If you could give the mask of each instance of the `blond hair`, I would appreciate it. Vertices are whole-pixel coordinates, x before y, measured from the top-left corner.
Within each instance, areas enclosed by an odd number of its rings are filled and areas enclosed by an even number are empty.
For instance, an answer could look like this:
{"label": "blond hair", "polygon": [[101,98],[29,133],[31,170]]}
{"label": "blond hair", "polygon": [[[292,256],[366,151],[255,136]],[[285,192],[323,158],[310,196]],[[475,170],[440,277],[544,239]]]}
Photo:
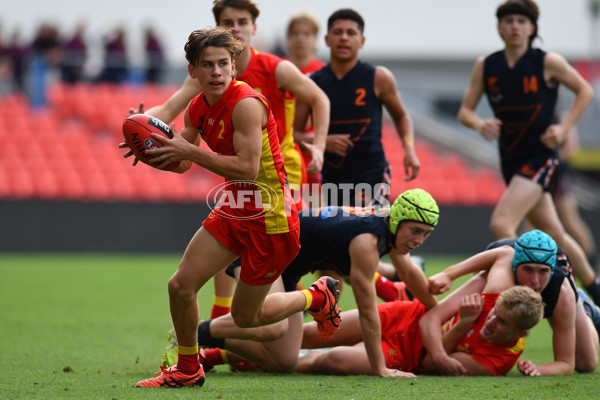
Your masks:
{"label": "blond hair", "polygon": [[503,310],[509,320],[515,324],[516,329],[520,331],[524,330],[528,330],[534,326],[542,319],[544,310],[544,304],[541,295],[530,288],[525,286],[518,285],[502,292],[497,299],[495,307]]}
{"label": "blond hair", "polygon": [[318,20],[315,14],[309,11],[303,11],[292,16],[288,23],[287,30],[287,36],[289,37],[293,29],[294,25],[298,23],[305,22],[310,26],[312,31],[315,36],[318,34],[320,27]]}

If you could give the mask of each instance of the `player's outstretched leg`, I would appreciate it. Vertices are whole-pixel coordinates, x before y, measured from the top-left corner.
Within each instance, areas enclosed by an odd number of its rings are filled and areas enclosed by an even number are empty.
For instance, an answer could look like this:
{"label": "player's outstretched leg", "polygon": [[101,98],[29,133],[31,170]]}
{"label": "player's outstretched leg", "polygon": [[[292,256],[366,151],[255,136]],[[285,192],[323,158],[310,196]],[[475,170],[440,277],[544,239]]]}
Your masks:
{"label": "player's outstretched leg", "polygon": [[312,289],[325,294],[325,302],[322,308],[318,311],[311,311],[309,308],[309,312],[313,317],[317,324],[319,337],[323,340],[329,340],[333,338],[339,327],[341,320],[340,311],[337,302],[339,294],[339,290],[337,289],[338,281],[330,277],[324,276],[310,286]]}

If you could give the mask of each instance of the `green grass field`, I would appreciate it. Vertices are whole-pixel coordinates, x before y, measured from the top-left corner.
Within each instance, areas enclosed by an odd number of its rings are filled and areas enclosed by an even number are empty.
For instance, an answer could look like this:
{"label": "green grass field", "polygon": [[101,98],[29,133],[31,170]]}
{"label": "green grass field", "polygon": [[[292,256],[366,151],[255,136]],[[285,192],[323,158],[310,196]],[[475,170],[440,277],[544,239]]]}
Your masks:
{"label": "green grass field", "polygon": [[[263,399],[367,399],[383,398],[504,399],[597,399],[600,391],[600,372],[562,377],[523,377],[514,368],[507,377],[485,378],[421,376],[415,379],[388,379],[362,376],[342,377],[230,372],[224,365],[207,374],[205,387],[170,390],[133,388],[136,382],[151,376],[158,368],[170,322],[166,284],[177,266],[180,255],[24,255],[0,254],[0,399],[147,399],[170,398]],[[545,320],[528,336],[524,357],[542,363],[552,360],[550,331]],[[426,274],[431,275],[460,258],[424,255],[427,261]],[[200,292],[200,311],[202,315],[209,315],[213,292],[210,284]],[[342,310],[354,307],[351,291],[345,291],[340,301]]]}

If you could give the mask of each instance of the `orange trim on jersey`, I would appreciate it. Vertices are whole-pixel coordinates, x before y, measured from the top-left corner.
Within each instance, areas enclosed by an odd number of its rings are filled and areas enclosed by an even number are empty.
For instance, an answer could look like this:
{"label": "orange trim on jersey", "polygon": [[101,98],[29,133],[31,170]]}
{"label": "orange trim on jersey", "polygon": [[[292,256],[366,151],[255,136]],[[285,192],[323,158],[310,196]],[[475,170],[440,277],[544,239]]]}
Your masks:
{"label": "orange trim on jersey", "polygon": [[[335,125],[350,124],[363,123],[363,125],[357,136],[350,138],[350,140],[354,142],[358,142],[362,136],[363,136],[371,122],[371,118],[364,119],[352,120],[334,121],[330,121],[330,125]],[[349,153],[336,163],[328,162],[328,164],[334,166],[332,167],[339,168],[343,164]]]}
{"label": "orange trim on jersey", "polygon": [[504,112],[517,111],[531,111],[531,115],[528,121],[522,122],[504,122],[502,129],[508,134],[517,134],[516,138],[512,142],[510,146],[501,145],[503,149],[509,151],[513,150],[521,139],[526,133],[528,128],[536,119],[542,108],[542,104],[530,104],[532,105],[516,106],[512,106],[500,107],[495,110],[495,114],[499,115]]}

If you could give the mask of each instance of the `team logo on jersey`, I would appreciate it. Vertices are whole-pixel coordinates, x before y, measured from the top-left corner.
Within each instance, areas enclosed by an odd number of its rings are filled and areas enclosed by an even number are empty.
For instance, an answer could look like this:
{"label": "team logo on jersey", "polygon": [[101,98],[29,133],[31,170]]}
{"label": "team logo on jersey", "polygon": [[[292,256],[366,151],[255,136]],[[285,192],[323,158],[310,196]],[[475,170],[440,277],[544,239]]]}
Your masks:
{"label": "team logo on jersey", "polygon": [[488,96],[491,103],[498,103],[502,100],[502,96],[500,87],[498,85],[498,77],[496,76],[491,76],[487,78],[487,86],[489,94]]}
{"label": "team logo on jersey", "polygon": [[488,88],[491,93],[499,93],[500,91],[500,87],[497,86],[498,81],[498,77],[494,76],[490,76],[487,80],[487,84]]}

